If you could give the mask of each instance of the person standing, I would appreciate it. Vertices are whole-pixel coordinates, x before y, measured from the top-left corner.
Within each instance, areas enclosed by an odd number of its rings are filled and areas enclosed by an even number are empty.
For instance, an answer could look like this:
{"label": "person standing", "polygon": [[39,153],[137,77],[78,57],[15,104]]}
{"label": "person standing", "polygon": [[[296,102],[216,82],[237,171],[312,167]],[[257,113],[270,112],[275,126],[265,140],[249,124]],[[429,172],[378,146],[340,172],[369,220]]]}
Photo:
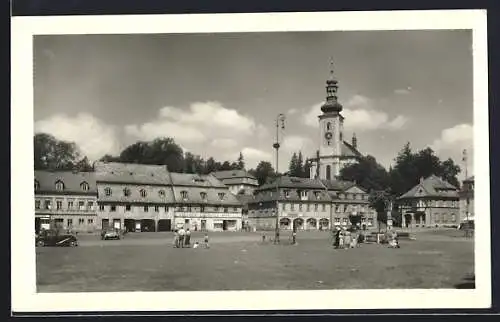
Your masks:
{"label": "person standing", "polygon": [[189,228],[186,229],[185,240],[185,244],[189,249],[190,245],[190,241],[191,233]]}
{"label": "person standing", "polygon": [[292,244],[295,245],[296,243],[296,230],[294,229],[292,233]]}
{"label": "person standing", "polygon": [[179,231],[179,244],[181,248],[184,248],[184,244],[185,230],[182,228],[180,228]]}
{"label": "person standing", "polygon": [[209,240],[208,233],[205,233],[204,238],[204,242],[205,248],[209,248]]}
{"label": "person standing", "polygon": [[179,236],[177,228],[175,231],[174,229],[174,248],[179,248]]}

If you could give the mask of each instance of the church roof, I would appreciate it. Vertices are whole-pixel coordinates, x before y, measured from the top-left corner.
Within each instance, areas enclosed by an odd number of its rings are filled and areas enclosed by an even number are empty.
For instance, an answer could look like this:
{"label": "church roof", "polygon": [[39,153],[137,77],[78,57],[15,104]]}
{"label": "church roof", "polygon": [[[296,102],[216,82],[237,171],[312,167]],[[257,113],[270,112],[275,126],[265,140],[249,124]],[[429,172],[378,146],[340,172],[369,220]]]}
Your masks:
{"label": "church roof", "polygon": [[342,156],[357,157],[362,157],[362,155],[357,149],[347,142],[346,141],[342,141],[343,144],[341,146],[341,154]]}
{"label": "church roof", "polygon": [[423,180],[403,195],[398,198],[400,199],[415,198],[428,197],[447,197],[458,198],[458,189],[454,186],[440,178],[434,175],[431,175]]}

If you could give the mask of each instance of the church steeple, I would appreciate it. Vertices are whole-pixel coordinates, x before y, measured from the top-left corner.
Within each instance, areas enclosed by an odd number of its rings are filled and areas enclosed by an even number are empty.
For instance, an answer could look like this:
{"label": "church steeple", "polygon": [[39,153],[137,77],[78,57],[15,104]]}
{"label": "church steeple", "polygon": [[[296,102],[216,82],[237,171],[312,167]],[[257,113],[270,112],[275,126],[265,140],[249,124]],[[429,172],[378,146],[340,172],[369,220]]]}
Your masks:
{"label": "church steeple", "polygon": [[334,75],[333,60],[330,60],[330,76],[326,83],[326,100],[325,104],[321,108],[322,112],[326,114],[327,113],[333,113],[337,112],[337,113],[341,112],[343,108],[341,104],[337,100],[338,81],[336,79]]}

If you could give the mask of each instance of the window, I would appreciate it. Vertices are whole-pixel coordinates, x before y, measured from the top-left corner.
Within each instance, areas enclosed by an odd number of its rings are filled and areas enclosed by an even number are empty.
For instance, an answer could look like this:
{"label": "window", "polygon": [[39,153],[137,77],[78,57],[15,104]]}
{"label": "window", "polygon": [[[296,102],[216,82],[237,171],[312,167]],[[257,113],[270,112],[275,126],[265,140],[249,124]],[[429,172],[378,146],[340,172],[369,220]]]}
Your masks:
{"label": "window", "polygon": [[317,202],[314,206],[314,210],[317,211],[318,210],[318,206]]}
{"label": "window", "polygon": [[371,226],[373,225],[373,218],[368,218],[368,225]]}
{"label": "window", "polygon": [[100,211],[104,211],[105,209],[104,205],[99,205],[99,209]]}
{"label": "window", "polygon": [[73,223],[72,219],[67,219],[67,226],[70,227],[71,227]]}
{"label": "window", "polygon": [[316,192],[315,190],[314,195],[316,198],[317,199],[321,198],[320,197],[320,194],[317,190]]}
{"label": "window", "polygon": [[188,192],[186,191],[181,191],[181,197],[184,201],[188,199]]}
{"label": "window", "polygon": [[147,205],[145,206],[144,206],[143,210],[144,208],[144,212],[148,212],[149,208]]}
{"label": "window", "polygon": [[51,201],[49,200],[45,200],[44,204],[44,208],[47,209],[51,209]]}
{"label": "window", "polygon": [[205,206],[200,206],[200,212],[205,212]]}
{"label": "window", "polygon": [[165,212],[168,212],[169,210],[168,206],[165,206],[164,208]]}
{"label": "window", "polygon": [[331,128],[331,123],[329,122],[327,122],[326,127],[327,130],[330,130]]}
{"label": "window", "polygon": [[78,224],[80,225],[84,224],[85,220],[83,218],[79,218]]}
{"label": "window", "polygon": [[74,202],[71,200],[72,201],[68,201],[68,209],[71,210],[72,210],[74,206]]}
{"label": "window", "polygon": [[325,211],[326,209],[326,204],[322,204],[322,211]]}
{"label": "window", "polygon": [[88,221],[88,224],[93,224],[93,219],[88,219],[87,223]]}
{"label": "window", "polygon": [[289,190],[285,190],[284,193],[286,198],[289,198],[290,196],[290,191]]}
{"label": "window", "polygon": [[[326,167],[326,178],[327,180],[331,180],[331,167],[332,166],[328,165]],[[328,141],[328,145],[330,145],[330,141]]]}
{"label": "window", "polygon": [[58,180],[55,184],[56,190],[60,191],[64,190],[64,184],[63,182]]}
{"label": "window", "polygon": [[111,212],[115,212],[116,210],[116,205],[111,205],[110,210]]}
{"label": "window", "polygon": [[336,222],[334,223],[340,223],[340,218],[339,217],[335,217],[334,221]]}
{"label": "window", "polygon": [[126,204],[125,206],[125,210],[127,211],[131,211],[131,205],[130,204]]}
{"label": "window", "polygon": [[145,189],[140,189],[140,196],[144,198],[145,198],[147,194]]}
{"label": "window", "polygon": [[218,193],[219,199],[222,200],[224,199],[224,195],[226,194],[223,193]]}
{"label": "window", "polygon": [[130,196],[131,193],[129,188],[124,188],[123,191],[124,196],[126,197]]}
{"label": "window", "polygon": [[155,206],[155,208],[154,206],[155,212],[159,212],[159,206]]}
{"label": "window", "polygon": [[299,194],[301,198],[306,198],[307,196],[307,191],[303,190],[301,190],[300,189]]}
{"label": "window", "polygon": [[93,210],[94,204],[92,201],[88,201],[87,205],[88,209]]}
{"label": "window", "polygon": [[200,196],[202,200],[206,201],[207,197],[207,196],[206,192],[200,192]]}
{"label": "window", "polygon": [[237,207],[233,207],[233,210],[234,212],[238,212],[238,208]]}
{"label": "window", "polygon": [[224,211],[224,213],[227,213],[228,211],[228,207],[223,207]]}
{"label": "window", "polygon": [[84,201],[79,201],[79,210],[85,210]]}
{"label": "window", "polygon": [[299,203],[299,211],[302,211],[302,207],[303,207],[302,203]]}
{"label": "window", "polygon": [[88,191],[89,189],[89,185],[88,183],[84,181],[84,183],[83,181],[80,185],[81,190],[84,191]]}
{"label": "window", "polygon": [[35,200],[35,209],[40,209],[41,207],[41,201],[39,200]]}
{"label": "window", "polygon": [[62,202],[61,200],[57,200],[56,203],[56,208],[57,210],[61,210],[62,208]]}
{"label": "window", "polygon": [[111,196],[112,193],[111,188],[107,187],[104,189],[104,191],[106,196]]}
{"label": "window", "polygon": [[340,199],[344,199],[345,197],[345,195],[343,194],[341,194],[339,195]]}
{"label": "window", "polygon": [[34,188],[35,190],[39,190],[40,188],[39,182],[36,180],[34,182]]}
{"label": "window", "polygon": [[214,206],[214,211],[217,212],[219,211],[219,207],[218,206]]}
{"label": "window", "polygon": [[310,204],[308,203],[306,207],[306,210],[309,211],[310,211]]}

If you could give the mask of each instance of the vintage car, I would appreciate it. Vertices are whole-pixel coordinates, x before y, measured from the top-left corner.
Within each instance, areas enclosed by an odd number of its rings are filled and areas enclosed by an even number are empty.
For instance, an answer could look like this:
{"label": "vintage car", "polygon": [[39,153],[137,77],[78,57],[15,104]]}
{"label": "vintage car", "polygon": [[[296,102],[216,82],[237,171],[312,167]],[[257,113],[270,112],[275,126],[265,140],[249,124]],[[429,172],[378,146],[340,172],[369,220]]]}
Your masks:
{"label": "vintage car", "polygon": [[78,246],[78,241],[75,235],[62,233],[52,230],[43,230],[37,235],[35,240],[36,246],[42,247],[45,246],[72,246],[70,247]]}
{"label": "vintage car", "polygon": [[115,230],[103,230],[101,233],[101,239],[104,240],[116,239],[117,240],[121,239],[119,232]]}

